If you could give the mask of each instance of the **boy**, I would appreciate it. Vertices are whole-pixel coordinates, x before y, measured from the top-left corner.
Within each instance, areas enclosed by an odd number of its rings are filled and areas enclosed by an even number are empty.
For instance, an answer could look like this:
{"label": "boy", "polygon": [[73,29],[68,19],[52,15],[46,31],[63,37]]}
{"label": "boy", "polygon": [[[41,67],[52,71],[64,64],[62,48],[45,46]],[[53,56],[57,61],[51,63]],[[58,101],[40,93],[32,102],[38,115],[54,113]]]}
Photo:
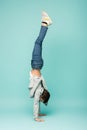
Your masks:
{"label": "boy", "polygon": [[44,116],[46,114],[40,114],[40,101],[44,103],[45,103],[46,106],[49,99],[50,95],[48,91],[47,92],[47,87],[44,79],[41,73],[41,70],[43,66],[42,51],[42,44],[48,29],[48,26],[52,24],[52,20],[51,19],[46,12],[43,12],[42,15],[41,27],[39,35],[35,42],[34,48],[32,53],[32,57],[31,64],[32,70],[30,72],[30,82],[29,86],[30,92],[30,97],[34,97],[34,120],[39,122],[43,122],[44,120],[38,117],[40,116]]}

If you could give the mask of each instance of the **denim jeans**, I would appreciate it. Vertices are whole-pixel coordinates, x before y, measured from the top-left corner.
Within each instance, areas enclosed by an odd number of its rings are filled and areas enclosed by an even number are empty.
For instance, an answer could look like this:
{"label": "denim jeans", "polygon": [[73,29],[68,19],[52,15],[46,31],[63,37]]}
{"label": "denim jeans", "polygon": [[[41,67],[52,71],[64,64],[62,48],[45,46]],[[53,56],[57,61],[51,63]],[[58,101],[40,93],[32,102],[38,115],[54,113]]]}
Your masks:
{"label": "denim jeans", "polygon": [[42,58],[42,44],[46,34],[48,27],[44,26],[41,26],[40,32],[38,37],[35,42],[34,48],[32,53],[31,66],[33,69],[42,69],[43,65],[43,61],[44,62]]}

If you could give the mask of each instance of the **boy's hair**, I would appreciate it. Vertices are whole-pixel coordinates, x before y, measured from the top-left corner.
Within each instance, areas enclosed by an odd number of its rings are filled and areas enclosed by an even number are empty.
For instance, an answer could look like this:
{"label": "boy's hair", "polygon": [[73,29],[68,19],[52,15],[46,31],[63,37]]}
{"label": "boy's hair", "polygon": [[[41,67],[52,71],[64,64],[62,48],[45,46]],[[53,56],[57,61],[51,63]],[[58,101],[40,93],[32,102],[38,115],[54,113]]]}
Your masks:
{"label": "boy's hair", "polygon": [[50,97],[50,94],[45,88],[41,96],[40,97],[40,98],[45,105],[47,105],[48,101]]}
{"label": "boy's hair", "polygon": [[[46,106],[50,97],[50,93],[48,92],[49,91],[44,88],[44,90],[42,94],[41,96],[40,94],[40,98],[42,102],[43,102]],[[41,82],[42,87],[43,87],[43,83]]]}

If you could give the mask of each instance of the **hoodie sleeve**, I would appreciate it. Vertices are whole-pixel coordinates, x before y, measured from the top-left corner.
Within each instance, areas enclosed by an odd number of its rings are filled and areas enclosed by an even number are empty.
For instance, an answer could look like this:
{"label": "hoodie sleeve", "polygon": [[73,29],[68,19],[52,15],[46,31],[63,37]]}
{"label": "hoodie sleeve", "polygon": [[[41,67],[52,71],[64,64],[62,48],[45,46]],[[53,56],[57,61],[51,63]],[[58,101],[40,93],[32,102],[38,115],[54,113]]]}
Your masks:
{"label": "hoodie sleeve", "polygon": [[36,117],[37,119],[40,111],[40,96],[43,92],[43,88],[40,86],[39,86],[35,93],[34,100],[34,120]]}
{"label": "hoodie sleeve", "polygon": [[39,110],[40,108],[39,107],[40,105],[39,96],[35,94],[34,101],[34,119],[37,118],[38,118]]}

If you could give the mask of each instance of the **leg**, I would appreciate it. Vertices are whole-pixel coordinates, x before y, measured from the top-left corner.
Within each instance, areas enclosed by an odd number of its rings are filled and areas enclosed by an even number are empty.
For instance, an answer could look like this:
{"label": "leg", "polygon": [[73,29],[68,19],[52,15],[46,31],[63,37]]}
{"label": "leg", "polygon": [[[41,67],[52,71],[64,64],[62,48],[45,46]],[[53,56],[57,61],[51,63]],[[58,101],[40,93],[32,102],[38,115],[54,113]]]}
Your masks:
{"label": "leg", "polygon": [[34,49],[33,50],[31,63],[32,69],[32,74],[39,76],[41,75],[40,71],[43,66],[42,52],[42,44],[46,34],[48,27],[47,26],[43,24],[41,27],[41,29],[38,37],[36,41],[35,42]]}
{"label": "leg", "polygon": [[47,32],[48,27],[51,23],[52,25],[52,22],[49,16],[44,12],[43,11],[42,18],[42,22],[41,26],[42,24],[41,29],[39,35],[36,41],[35,42],[34,48],[32,54],[31,66],[32,68],[32,74],[35,75],[40,76],[41,75],[40,70],[41,70],[43,66],[43,62],[44,62],[42,58],[42,44]]}
{"label": "leg", "polygon": [[41,29],[38,37],[36,41],[35,42],[35,43],[32,55],[31,65],[33,69],[41,69],[43,66],[42,51],[42,44],[46,34],[48,28],[45,26],[41,26]]}

